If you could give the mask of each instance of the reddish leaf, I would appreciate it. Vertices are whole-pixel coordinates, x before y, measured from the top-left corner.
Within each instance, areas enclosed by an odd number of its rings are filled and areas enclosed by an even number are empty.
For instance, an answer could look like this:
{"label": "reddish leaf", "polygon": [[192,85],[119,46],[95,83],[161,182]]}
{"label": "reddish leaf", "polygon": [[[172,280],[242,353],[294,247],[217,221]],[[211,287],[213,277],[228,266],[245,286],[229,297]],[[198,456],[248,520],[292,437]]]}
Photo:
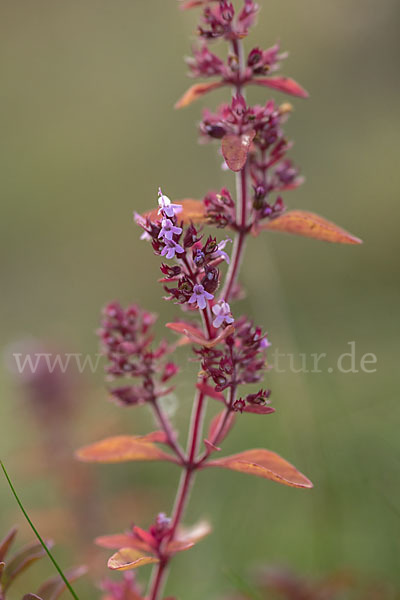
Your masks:
{"label": "reddish leaf", "polygon": [[274,452],[263,449],[253,449],[234,455],[222,458],[206,463],[205,466],[212,466],[225,468],[236,471],[253,475],[278,482],[292,487],[305,488],[312,488],[313,486],[310,480],[301,473],[292,465]]}
{"label": "reddish leaf", "polygon": [[204,443],[206,448],[206,452],[208,456],[212,453],[221,451],[222,449],[207,439],[204,439]]}
{"label": "reddish leaf", "polygon": [[210,340],[206,339],[203,334],[199,329],[192,325],[186,323],[178,322],[168,323],[167,322],[166,327],[167,327],[175,332],[183,335],[188,338],[192,342],[201,345],[208,348],[211,348],[217,345],[234,332],[234,326],[230,325],[223,330],[219,336]]}
{"label": "reddish leaf", "polygon": [[123,548],[108,559],[108,567],[112,570],[124,571],[133,569],[150,564],[158,563],[159,559],[155,557],[143,554],[142,552],[132,548]]}
{"label": "reddish leaf", "polygon": [[175,105],[175,108],[179,109],[187,106],[202,96],[211,91],[225,85],[225,82],[219,82],[201,83],[195,84],[188,89]]}
{"label": "reddish leaf", "polygon": [[246,405],[243,410],[242,412],[257,414],[270,414],[275,412],[275,408],[269,406],[263,405]]}
{"label": "reddish leaf", "polygon": [[224,395],[220,392],[216,391],[215,388],[212,387],[206,384],[199,383],[195,385],[197,389],[202,392],[207,396],[216,400],[223,402],[225,402],[225,400]]}
{"label": "reddish leaf", "polygon": [[260,86],[268,87],[278,91],[292,95],[298,97],[304,98],[308,98],[309,96],[308,92],[297,83],[297,82],[290,78],[284,77],[267,77],[269,78],[257,79],[253,79],[248,83]]}
{"label": "reddish leaf", "polygon": [[146,552],[150,551],[149,545],[145,543],[135,537],[131,534],[127,533],[128,534],[116,534],[97,537],[94,542],[99,546],[105,548],[113,550],[117,550],[123,547],[126,548],[134,548]]}
{"label": "reddish leaf", "polygon": [[249,133],[241,135],[229,134],[224,136],[222,140],[222,153],[228,166],[232,171],[237,172],[241,170],[245,165],[252,141],[255,136],[255,131],[251,130]]}
{"label": "reddish leaf", "polygon": [[146,544],[152,548],[155,544],[156,546],[156,541],[152,535],[147,531],[135,525],[134,529],[134,533]]}
{"label": "reddish leaf", "polygon": [[130,461],[150,461],[165,460],[175,462],[174,458],[146,440],[146,436],[142,437],[128,436],[121,435],[108,438],[82,448],[76,452],[77,458],[84,462],[115,463]]}
{"label": "reddish leaf", "polygon": [[[203,202],[201,200],[189,199],[185,199],[181,200],[175,200],[173,202],[182,206],[182,211],[178,215],[178,220],[183,222],[186,225],[191,223],[189,222],[198,223],[202,223],[206,221],[206,219]],[[161,216],[158,213],[158,207],[152,210],[147,212],[142,215],[144,218],[148,218],[153,222],[161,220]]]}
{"label": "reddish leaf", "polygon": [[[176,333],[180,334],[186,338],[185,343],[191,342],[203,345],[207,344],[207,339],[205,338],[203,333],[200,329],[193,325],[189,323],[179,322],[175,322],[171,323],[166,323],[166,327],[170,329]],[[179,344],[181,345],[185,342],[183,341]]]}
{"label": "reddish leaf", "polygon": [[236,416],[234,412],[230,411],[228,415],[227,414],[226,409],[213,418],[211,422],[208,434],[208,438],[214,443],[221,443],[228,434],[232,428],[235,422]]}
{"label": "reddish leaf", "polygon": [[262,230],[279,231],[303,236],[333,243],[352,244],[362,244],[361,240],[335,224],[313,213],[299,210],[292,210],[268,222],[264,223],[258,227]]}
{"label": "reddish leaf", "polygon": [[[66,586],[64,582],[59,576],[55,576],[43,583],[36,594],[43,600],[57,600],[58,598],[66,588]],[[86,574],[88,570],[85,566],[82,566],[71,569],[65,573],[68,582],[72,582],[76,580]]]}

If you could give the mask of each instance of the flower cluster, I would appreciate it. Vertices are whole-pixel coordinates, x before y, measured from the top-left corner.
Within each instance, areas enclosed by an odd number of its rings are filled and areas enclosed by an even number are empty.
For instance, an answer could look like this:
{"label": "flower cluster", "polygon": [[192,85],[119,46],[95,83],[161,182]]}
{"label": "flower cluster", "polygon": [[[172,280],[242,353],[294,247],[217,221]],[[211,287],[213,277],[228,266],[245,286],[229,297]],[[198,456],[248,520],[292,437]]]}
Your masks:
{"label": "flower cluster", "polygon": [[[197,353],[201,361],[202,369],[213,380],[216,392],[221,392],[229,388],[236,388],[241,384],[257,383],[261,380],[266,367],[266,350],[269,346],[267,335],[262,333],[261,329],[243,317],[236,322],[235,331],[225,339],[223,345],[216,348],[201,348]],[[256,395],[248,395],[245,400],[250,403],[259,403],[268,399],[269,393],[260,392]],[[236,408],[240,410],[240,402]],[[221,315],[220,311],[217,318]]]}
{"label": "flower cluster", "polygon": [[195,6],[204,5],[204,11],[198,31],[199,35],[206,40],[214,40],[220,38],[224,38],[230,41],[241,39],[248,34],[248,29],[254,24],[258,11],[258,5],[252,0],[245,0],[244,5],[242,9],[235,18],[235,11],[231,0],[208,0],[203,1],[189,0],[183,4],[183,8],[190,8]]}
{"label": "flower cluster", "polygon": [[230,193],[226,188],[222,188],[219,193],[213,192],[208,193],[203,200],[207,221],[210,225],[214,225],[218,228],[224,228],[228,226],[233,228],[235,221],[235,204]]}
{"label": "flower cluster", "polygon": [[218,288],[220,280],[220,272],[218,265],[223,261],[229,262],[229,257],[224,249],[231,239],[227,238],[218,243],[216,237],[209,236],[204,240],[201,232],[192,222],[185,229],[182,222],[178,221],[179,214],[182,210],[182,206],[174,203],[159,190],[159,209],[156,218],[136,216],[136,222],[145,230],[145,237],[151,241],[155,253],[169,260],[176,259],[178,264],[172,265],[162,263],[160,269],[164,276],[161,280],[168,295],[166,299],[171,299],[180,304],[185,304],[191,307],[205,310],[210,302],[214,301],[215,293]]}
{"label": "flower cluster", "polygon": [[115,388],[111,392],[113,399],[118,403],[125,406],[138,405],[153,401],[157,398],[168,394],[173,388],[164,386],[178,371],[177,365],[165,358],[170,349],[165,341],[160,342],[157,347],[152,348],[153,335],[151,330],[155,320],[154,315],[141,309],[136,305],[131,305],[125,311],[117,301],[109,304],[104,308],[102,324],[99,334],[104,352],[109,362],[105,370],[112,379],[117,378],[137,378],[141,383],[137,385],[127,385]]}
{"label": "flower cluster", "polygon": [[[276,217],[286,209],[280,195],[283,191],[297,188],[303,181],[297,169],[286,155],[292,144],[285,138],[282,127],[290,110],[290,105],[286,104],[278,106],[272,99],[264,105],[248,106],[242,95],[236,95],[229,104],[222,104],[215,113],[205,109],[200,127],[201,134],[205,140],[220,139],[228,135],[240,137],[247,135],[251,137],[251,143],[248,154],[248,165],[253,187],[253,205],[252,224],[256,225],[262,219]],[[227,190],[222,190],[220,194],[210,193],[204,199],[204,206],[210,223],[222,227],[228,226],[235,228],[236,224],[230,195]],[[271,198],[275,194],[279,194],[276,198]]]}

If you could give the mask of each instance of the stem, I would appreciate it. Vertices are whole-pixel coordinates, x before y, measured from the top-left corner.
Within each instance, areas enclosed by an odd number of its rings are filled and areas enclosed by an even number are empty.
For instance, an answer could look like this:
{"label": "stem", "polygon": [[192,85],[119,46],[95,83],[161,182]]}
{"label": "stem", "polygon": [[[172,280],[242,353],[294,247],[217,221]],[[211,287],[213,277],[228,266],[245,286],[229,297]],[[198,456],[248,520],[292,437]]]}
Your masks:
{"label": "stem", "polygon": [[[162,546],[160,561],[153,571],[153,576],[150,586],[149,600],[159,600],[166,580],[170,556],[162,554],[166,545],[174,539],[188,502],[195,475],[204,459],[204,454],[200,459],[196,460],[200,442],[206,405],[206,398],[204,393],[197,390],[194,402],[190,426],[187,453],[187,459],[183,461],[184,470],[181,477],[174,505],[172,516],[171,532]],[[246,164],[236,176],[237,201],[236,206],[236,217],[237,233],[235,237],[231,261],[221,296],[225,300],[229,300],[236,282],[243,256],[246,237],[248,233],[248,169]],[[240,74],[244,68],[243,49],[240,41],[235,40],[232,45],[234,51],[238,58],[239,68],[239,82],[233,90],[237,93],[242,93],[242,87],[240,81]],[[208,305],[201,313],[205,333],[208,339],[213,338],[215,334],[212,325],[212,319]],[[216,440],[221,435],[230,413],[235,391],[233,391],[221,426],[216,434]],[[205,384],[208,378],[203,375],[200,379],[200,383]]]}
{"label": "stem", "polygon": [[152,403],[152,407],[158,421],[167,438],[168,444],[175,453],[180,460],[183,465],[187,461],[183,450],[177,441],[176,436],[174,432],[171,424],[167,416],[161,408],[156,398]]}

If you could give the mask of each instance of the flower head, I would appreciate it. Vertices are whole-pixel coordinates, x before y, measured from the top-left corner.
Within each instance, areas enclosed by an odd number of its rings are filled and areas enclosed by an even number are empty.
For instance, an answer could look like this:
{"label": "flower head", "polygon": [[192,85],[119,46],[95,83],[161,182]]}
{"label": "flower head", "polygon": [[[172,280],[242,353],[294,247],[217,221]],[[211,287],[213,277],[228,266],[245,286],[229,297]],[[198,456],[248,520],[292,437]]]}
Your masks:
{"label": "flower head", "polygon": [[207,300],[211,300],[214,298],[213,294],[207,292],[201,284],[196,284],[193,288],[193,292],[188,302],[191,304],[197,303],[198,308],[203,310],[206,306]]}

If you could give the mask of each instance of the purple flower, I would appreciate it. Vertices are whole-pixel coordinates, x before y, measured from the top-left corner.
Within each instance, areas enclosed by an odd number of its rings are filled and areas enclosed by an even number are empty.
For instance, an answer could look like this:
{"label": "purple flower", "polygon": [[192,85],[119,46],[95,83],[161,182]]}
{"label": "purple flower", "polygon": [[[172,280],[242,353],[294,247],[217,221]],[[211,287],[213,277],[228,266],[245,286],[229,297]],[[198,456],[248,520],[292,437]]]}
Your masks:
{"label": "purple flower", "polygon": [[162,223],[162,227],[159,233],[158,238],[164,238],[164,242],[166,240],[172,241],[173,239],[174,233],[178,235],[182,233],[182,228],[180,227],[175,226],[171,220],[167,218],[163,218]]}
{"label": "purple flower", "polygon": [[214,327],[217,328],[221,327],[224,322],[228,325],[234,323],[234,318],[232,317],[230,307],[228,303],[224,301],[220,301],[219,303],[213,306],[212,311],[214,313],[215,317],[213,324]]}
{"label": "purple flower", "polygon": [[181,205],[171,203],[171,200],[166,196],[162,194],[161,188],[159,188],[158,195],[158,201],[159,207],[158,214],[164,213],[165,216],[171,218],[175,216],[175,214],[181,212],[183,208]]}
{"label": "purple flower", "polygon": [[215,252],[211,255],[211,260],[215,260],[216,258],[221,257],[229,264],[230,260],[228,254],[224,251],[223,250],[228,242],[232,242],[232,240],[228,238],[219,243]]}
{"label": "purple flower", "polygon": [[171,259],[174,258],[176,253],[180,254],[184,253],[184,249],[177,243],[172,240],[166,239],[164,239],[165,245],[165,246],[161,252],[161,256],[166,256],[167,259]]}
{"label": "purple flower", "polygon": [[193,293],[189,300],[189,304],[197,303],[198,309],[204,309],[206,306],[206,301],[214,298],[213,294],[211,294],[204,289],[203,285],[199,284],[196,284],[193,289]]}

